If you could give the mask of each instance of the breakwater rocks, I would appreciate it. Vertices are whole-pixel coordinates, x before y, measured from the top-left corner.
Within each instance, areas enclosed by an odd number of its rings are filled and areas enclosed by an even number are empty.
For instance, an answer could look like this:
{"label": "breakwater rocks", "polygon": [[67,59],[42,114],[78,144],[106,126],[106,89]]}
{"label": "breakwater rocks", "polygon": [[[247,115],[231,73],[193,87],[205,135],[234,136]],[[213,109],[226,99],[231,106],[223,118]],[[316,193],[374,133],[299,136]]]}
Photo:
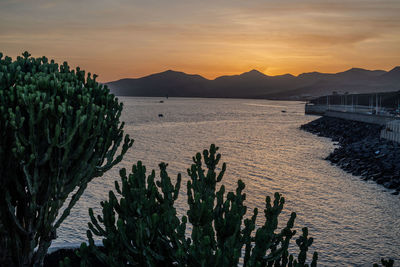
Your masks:
{"label": "breakwater rocks", "polygon": [[387,188],[394,190],[393,194],[398,195],[400,191],[400,144],[380,138],[380,131],[383,127],[378,125],[327,117],[322,117],[300,127],[304,130],[321,136],[330,138],[339,145],[326,159],[350,173],[357,176],[361,176],[365,180],[373,180]]}

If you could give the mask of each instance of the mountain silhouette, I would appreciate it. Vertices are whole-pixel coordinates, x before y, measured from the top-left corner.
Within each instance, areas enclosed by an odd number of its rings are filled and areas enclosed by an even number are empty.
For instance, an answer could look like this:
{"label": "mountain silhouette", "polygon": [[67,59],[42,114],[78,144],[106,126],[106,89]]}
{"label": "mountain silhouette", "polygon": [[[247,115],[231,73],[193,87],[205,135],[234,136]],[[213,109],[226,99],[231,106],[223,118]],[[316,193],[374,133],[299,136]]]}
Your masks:
{"label": "mountain silhouette", "polygon": [[106,83],[113,93],[120,96],[136,96],[163,97],[167,95],[173,97],[213,97],[236,98],[257,98],[291,100],[303,100],[334,93],[367,93],[374,92],[395,91],[400,90],[400,67],[396,67],[388,72],[381,70],[369,70],[358,68],[352,68],[343,72],[333,73],[327,73],[313,72],[305,73],[295,76],[289,74],[274,76],[269,76],[262,73],[257,70],[253,70],[237,75],[228,75],[219,77],[213,80],[207,79],[199,75],[191,74],[170,70],[146,76],[141,78],[129,79],[123,79]]}
{"label": "mountain silhouette", "polygon": [[388,81],[396,82],[400,82],[400,66],[397,66],[388,72],[383,75],[382,74],[382,79]]}
{"label": "mountain silhouette", "polygon": [[166,71],[136,79],[122,79],[115,82],[108,83],[108,85],[116,95],[135,96],[149,96],[153,97],[160,96],[166,96],[166,95],[179,97],[186,96],[190,96],[197,97],[202,96],[201,92],[208,80],[199,75],[191,75],[180,72],[169,70]]}

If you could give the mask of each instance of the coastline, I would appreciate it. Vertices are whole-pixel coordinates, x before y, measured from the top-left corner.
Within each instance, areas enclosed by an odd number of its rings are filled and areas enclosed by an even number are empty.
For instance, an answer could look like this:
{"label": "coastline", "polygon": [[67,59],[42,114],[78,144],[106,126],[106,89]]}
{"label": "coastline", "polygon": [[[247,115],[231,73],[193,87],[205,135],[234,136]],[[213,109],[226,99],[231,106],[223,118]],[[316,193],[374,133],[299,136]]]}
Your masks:
{"label": "coastline", "polygon": [[380,131],[383,127],[378,125],[341,119],[328,117],[322,117],[301,126],[300,129],[310,132],[319,136],[331,138],[333,142],[337,142],[338,147],[325,159],[349,173],[356,176],[360,176],[364,180],[372,180],[388,189],[393,190],[392,195],[400,195],[400,144],[389,140],[380,139]]}

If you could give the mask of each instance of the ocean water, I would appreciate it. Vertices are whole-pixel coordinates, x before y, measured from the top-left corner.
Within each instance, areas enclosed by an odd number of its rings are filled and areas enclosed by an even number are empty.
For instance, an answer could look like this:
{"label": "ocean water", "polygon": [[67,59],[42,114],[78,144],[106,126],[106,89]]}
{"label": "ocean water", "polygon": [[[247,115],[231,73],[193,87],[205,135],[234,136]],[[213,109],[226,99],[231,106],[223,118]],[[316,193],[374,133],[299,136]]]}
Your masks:
{"label": "ocean water", "polygon": [[[381,186],[360,179],[344,172],[323,159],[334,149],[334,145],[330,140],[299,130],[299,126],[318,117],[304,115],[304,103],[279,101],[236,99],[137,98],[121,97],[124,107],[122,119],[126,122],[125,131],[135,139],[135,143],[120,164],[102,177],[95,179],[88,187],[86,191],[58,232],[58,237],[53,243],[53,247],[70,245],[85,241],[88,218],[88,208],[93,207],[96,212],[100,211],[100,201],[107,199],[108,191],[113,189],[114,180],[119,180],[118,168],[131,169],[132,164],[140,160],[146,165],[148,171],[157,169],[160,162],[167,162],[170,176],[174,181],[178,172],[182,174],[181,195],[177,202],[178,213],[184,216],[186,208],[186,183],[188,179],[186,170],[190,165],[192,156],[206,148],[212,143],[217,145],[222,156],[222,162],[227,162],[227,170],[222,182],[230,192],[235,190],[238,178],[245,182],[246,204],[250,216],[254,207],[259,208],[258,225],[263,223],[263,212],[266,195],[273,196],[274,192],[281,192],[287,201],[280,219],[282,224],[288,220],[290,212],[295,211],[297,215],[295,226],[299,230],[306,225],[309,229],[309,235],[315,239],[309,252],[318,251],[320,266],[370,266],[382,257],[393,257],[400,265],[400,199]],[[161,118],[157,114],[164,114]]]}

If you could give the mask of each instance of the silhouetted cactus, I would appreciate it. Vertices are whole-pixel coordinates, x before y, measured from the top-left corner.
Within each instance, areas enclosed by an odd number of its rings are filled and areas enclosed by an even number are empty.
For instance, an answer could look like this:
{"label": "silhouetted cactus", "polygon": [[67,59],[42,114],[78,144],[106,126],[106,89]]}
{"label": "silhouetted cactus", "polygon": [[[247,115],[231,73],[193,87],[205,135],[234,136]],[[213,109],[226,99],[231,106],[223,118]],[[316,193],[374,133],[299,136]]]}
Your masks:
{"label": "silhouetted cactus", "polygon": [[[222,185],[217,192],[217,183],[221,181],[227,166],[223,164],[220,173],[215,173],[221,157],[215,146],[211,145],[210,149],[203,152],[203,158],[207,171],[202,167],[202,157],[199,152],[193,159],[194,163],[188,171],[190,178],[187,184],[187,190],[189,210],[181,220],[177,217],[174,202],[178,197],[181,179],[179,174],[175,187],[172,185],[166,171],[166,164],[161,164],[160,181],[155,182],[155,171],[146,180],[145,169],[140,162],[132,167],[132,173],[127,178],[125,170],[121,170],[122,190],[117,182],[116,190],[121,196],[119,202],[111,190],[109,200],[101,203],[103,215],[96,218],[90,208],[91,221],[88,232],[89,246],[83,243],[79,253],[82,259],[82,265],[90,265],[91,256],[111,266],[130,266],[136,264],[140,266],[237,266],[241,261],[244,266],[282,266],[297,267],[308,266],[306,262],[307,252],[312,243],[312,238],[308,238],[307,228],[303,228],[303,235],[296,241],[300,249],[297,261],[288,252],[290,241],[295,234],[293,227],[296,214],[293,212],[284,229],[277,231],[279,217],[284,205],[284,198],[276,192],[273,204],[268,196],[266,200],[265,223],[256,230],[257,208],[251,218],[244,219],[247,208],[244,203],[246,197],[243,191],[246,185],[239,179],[236,191],[225,194],[225,187]],[[94,245],[93,234],[103,238],[104,250],[102,251]],[[187,220],[191,225],[190,239],[185,234]],[[315,252],[311,266],[316,266],[317,256]]]}
{"label": "silhouetted cactus", "polygon": [[[382,267],[393,267],[394,265],[394,260],[390,259],[386,260],[382,258],[381,261]],[[373,267],[379,267],[379,265],[378,264],[374,264]]]}
{"label": "silhouetted cactus", "polygon": [[[101,203],[103,214],[96,219],[91,208],[89,212],[91,220],[88,231],[89,247],[83,243],[80,250],[80,255],[83,259],[81,263],[90,263],[88,257],[94,255],[102,262],[110,266],[125,266],[128,262],[140,266],[172,266],[174,262],[184,262],[186,248],[185,231],[185,219],[182,224],[176,215],[176,211],[173,205],[178,196],[181,178],[180,174],[174,187],[166,171],[167,164],[160,164],[160,180],[155,181],[155,171],[146,178],[146,168],[139,162],[132,167],[132,173],[127,177],[125,168],[120,171],[122,187],[115,181],[116,192],[121,195],[119,202],[112,191],[109,192],[109,200]],[[104,252],[95,247],[92,234],[103,237]]]}
{"label": "silhouetted cactus", "polygon": [[[26,52],[14,61],[9,57],[4,57],[0,52],[0,229],[0,249],[7,259],[13,258],[13,263],[0,263],[0,265],[13,264],[17,266],[41,265],[52,240],[56,238],[56,230],[68,215],[92,179],[100,176],[120,161],[133,141],[123,134],[123,123],[119,122],[122,106],[105,86],[96,82],[96,75],[87,74],[78,68],[72,71],[66,62],[59,66],[52,59],[50,63],[46,57],[34,58]],[[122,141],[123,145],[119,155],[115,155]],[[68,196],[73,192],[69,202],[65,203]],[[58,213],[63,206],[63,212]]]}

